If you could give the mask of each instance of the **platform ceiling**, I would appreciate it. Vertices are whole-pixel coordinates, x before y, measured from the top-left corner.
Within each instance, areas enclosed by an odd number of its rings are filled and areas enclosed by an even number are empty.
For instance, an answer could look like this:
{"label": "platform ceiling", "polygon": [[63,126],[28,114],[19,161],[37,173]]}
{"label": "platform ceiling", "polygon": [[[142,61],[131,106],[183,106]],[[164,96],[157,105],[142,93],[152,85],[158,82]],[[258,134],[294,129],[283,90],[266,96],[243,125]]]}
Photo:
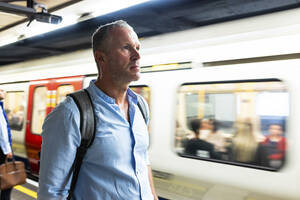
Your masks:
{"label": "platform ceiling", "polygon": [[[201,26],[265,14],[293,8],[300,7],[300,0],[153,0],[144,3],[97,17],[88,19],[66,27],[39,35],[24,39],[20,36],[18,41],[0,47],[0,66],[32,59],[61,54],[76,50],[87,48],[91,47],[90,38],[92,33],[99,25],[119,19],[123,19],[133,26],[140,37],[145,37],[157,35],[165,33],[190,29]],[[7,31],[23,23],[28,23],[28,18],[0,12],[0,41],[1,39],[1,32]],[[36,0],[36,2],[42,3],[47,6],[49,13],[59,10],[69,12],[76,12],[66,8],[72,5],[76,5],[80,6],[80,0]],[[12,0],[0,0],[2,2],[26,6],[26,1]],[[95,1],[89,0],[84,0],[85,3]],[[92,2],[89,6],[93,7]],[[81,14],[86,15],[83,11]]]}

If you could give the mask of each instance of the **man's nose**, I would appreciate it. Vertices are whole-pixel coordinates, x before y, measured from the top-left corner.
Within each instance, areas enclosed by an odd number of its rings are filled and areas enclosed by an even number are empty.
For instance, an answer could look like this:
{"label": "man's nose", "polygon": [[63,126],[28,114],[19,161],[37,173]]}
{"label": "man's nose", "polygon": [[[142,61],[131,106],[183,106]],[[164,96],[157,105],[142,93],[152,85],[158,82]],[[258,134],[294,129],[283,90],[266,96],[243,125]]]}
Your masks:
{"label": "man's nose", "polygon": [[140,54],[138,49],[133,48],[132,53],[132,59],[137,60],[141,59],[140,58]]}

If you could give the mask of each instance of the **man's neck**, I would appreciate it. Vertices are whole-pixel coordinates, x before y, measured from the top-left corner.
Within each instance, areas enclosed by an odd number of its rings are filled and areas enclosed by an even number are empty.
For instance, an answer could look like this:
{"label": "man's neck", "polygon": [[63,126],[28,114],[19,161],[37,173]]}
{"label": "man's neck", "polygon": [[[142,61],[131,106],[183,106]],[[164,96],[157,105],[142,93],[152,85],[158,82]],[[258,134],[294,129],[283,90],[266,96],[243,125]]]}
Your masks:
{"label": "man's neck", "polygon": [[113,82],[109,82],[102,79],[97,79],[95,83],[96,86],[104,92],[104,93],[112,98],[114,98],[116,102],[116,104],[123,106],[127,101],[126,97],[127,91],[129,84],[125,85],[125,84],[123,85],[117,84]]}
{"label": "man's neck", "polygon": [[129,121],[129,114],[128,110],[129,106],[126,96],[128,87],[129,87],[129,84],[125,85],[127,84],[122,85],[111,81],[107,81],[98,78],[96,82],[95,81],[95,85],[99,88],[107,95],[115,99],[115,102],[123,112],[127,121]]}

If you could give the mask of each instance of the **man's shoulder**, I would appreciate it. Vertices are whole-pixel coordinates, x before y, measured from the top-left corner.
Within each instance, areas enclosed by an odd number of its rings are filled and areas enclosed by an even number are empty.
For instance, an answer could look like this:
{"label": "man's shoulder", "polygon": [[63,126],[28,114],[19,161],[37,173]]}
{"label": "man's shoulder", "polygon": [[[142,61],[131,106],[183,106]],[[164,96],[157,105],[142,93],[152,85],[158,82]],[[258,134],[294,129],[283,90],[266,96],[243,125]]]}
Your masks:
{"label": "man's shoulder", "polygon": [[198,146],[200,144],[201,145],[202,144],[200,140],[201,139],[195,138],[193,138],[187,141],[187,143],[188,145],[193,146]]}
{"label": "man's shoulder", "polygon": [[70,115],[78,115],[79,117],[79,111],[72,97],[67,96],[66,99],[56,106],[47,117],[48,118],[50,118],[54,116],[57,117],[62,118],[63,116]]}
{"label": "man's shoulder", "polygon": [[201,145],[209,149],[213,149],[214,148],[213,144],[210,143],[204,140],[200,139],[199,142]]}
{"label": "man's shoulder", "polygon": [[68,96],[67,95],[66,99],[56,106],[55,109],[59,110],[61,109],[66,110],[73,111],[77,109],[77,107],[72,97]]}

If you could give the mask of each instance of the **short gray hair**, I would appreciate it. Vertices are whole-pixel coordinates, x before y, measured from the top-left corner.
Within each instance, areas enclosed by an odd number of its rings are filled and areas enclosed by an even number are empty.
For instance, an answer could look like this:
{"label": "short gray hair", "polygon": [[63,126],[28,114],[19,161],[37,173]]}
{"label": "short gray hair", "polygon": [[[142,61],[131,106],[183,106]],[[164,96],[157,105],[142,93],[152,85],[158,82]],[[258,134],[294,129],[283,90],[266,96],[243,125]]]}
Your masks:
{"label": "short gray hair", "polygon": [[92,36],[92,46],[94,54],[97,50],[101,50],[104,51],[105,49],[105,41],[108,39],[109,33],[111,30],[117,27],[122,27],[127,28],[133,31],[134,31],[133,29],[126,21],[122,20],[117,20],[119,21],[116,21],[102,25],[96,29]]}
{"label": "short gray hair", "polygon": [[[128,29],[134,32],[134,30],[126,21],[122,20],[118,20],[116,21],[99,26],[93,34],[92,37],[92,44],[93,52],[96,61],[95,52],[98,50],[105,51],[107,51],[106,44],[106,42],[109,38],[109,34],[111,31],[113,29],[117,27],[123,27]],[[101,77],[101,69],[99,65],[96,60],[97,67],[98,67],[99,76]]]}

